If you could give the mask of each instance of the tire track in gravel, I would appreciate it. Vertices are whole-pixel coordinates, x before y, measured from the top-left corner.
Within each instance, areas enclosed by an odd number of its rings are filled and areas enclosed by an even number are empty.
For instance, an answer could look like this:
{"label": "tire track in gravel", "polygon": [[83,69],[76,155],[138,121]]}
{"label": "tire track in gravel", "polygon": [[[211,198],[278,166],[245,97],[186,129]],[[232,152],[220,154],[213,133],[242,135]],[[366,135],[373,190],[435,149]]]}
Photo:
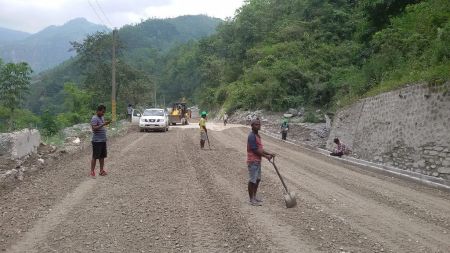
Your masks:
{"label": "tire track in gravel", "polygon": [[[30,230],[24,234],[21,240],[16,244],[11,247],[10,252],[36,252],[35,245],[44,239],[50,231],[63,221],[69,212],[77,205],[82,201],[86,194],[93,190],[97,180],[89,178],[82,182],[60,202],[52,208],[46,216],[36,221],[36,222]],[[128,145],[119,153],[119,157],[124,155],[134,146],[139,142],[143,140],[145,136],[142,136]],[[110,168],[114,168],[117,161],[113,161],[109,163]]]}
{"label": "tire track in gravel", "polygon": [[[222,193],[228,195],[234,203],[232,205],[238,207],[248,221],[249,224],[260,238],[269,238],[274,243],[267,250],[274,252],[316,252],[315,246],[300,238],[290,233],[294,229],[291,225],[280,221],[277,217],[268,212],[264,212],[262,208],[249,205],[248,200],[248,196],[245,191],[246,185],[246,172],[244,177],[222,173],[226,171],[236,170],[240,167],[245,167],[245,163],[240,163],[236,167],[236,162],[241,160],[246,161],[242,158],[242,154],[237,152],[236,150],[223,148],[222,145],[215,145],[216,149],[212,151],[204,150],[200,152],[205,152],[205,157],[201,155],[196,158],[207,164],[210,171],[211,178],[211,182],[219,188]],[[196,135],[190,140],[193,145],[197,140]],[[236,182],[242,182],[240,185]],[[280,208],[271,206],[271,208]],[[235,178],[230,177],[235,176]]]}
{"label": "tire track in gravel", "polygon": [[213,252],[217,250],[215,247],[214,229],[214,224],[210,224],[202,213],[200,208],[202,205],[201,201],[212,201],[208,199],[203,198],[205,194],[199,186],[196,177],[195,169],[193,163],[192,158],[187,155],[185,150],[182,149],[182,144],[184,140],[184,136],[182,131],[178,128],[177,133],[176,155],[178,167],[179,166],[187,171],[185,181],[183,184],[183,205],[187,210],[187,216],[188,236],[187,234],[189,248],[194,252]]}
{"label": "tire track in gravel", "polygon": [[[285,230],[282,234],[290,233],[305,245],[293,247],[298,251],[300,249],[301,252],[322,251],[328,252],[333,251],[340,251],[342,249],[360,252],[371,252],[373,246],[377,246],[374,240],[369,239],[358,241],[358,238],[363,238],[368,236],[353,228],[334,215],[329,215],[325,213],[317,207],[316,201],[307,201],[298,197],[299,206],[292,209],[286,209],[282,196],[282,188],[278,178],[273,172],[273,169],[263,165],[263,178],[260,191],[261,191],[266,200],[261,208],[254,210],[254,212],[259,212],[266,216],[274,217],[277,225]],[[225,159],[218,159],[216,158],[210,159],[216,161],[228,161],[225,163],[220,163],[220,167],[226,168],[218,171],[219,175],[221,171],[241,171],[233,175],[225,175],[222,177],[231,178],[241,178],[237,180],[229,179],[228,184],[235,189],[241,189],[244,193],[247,176],[245,165],[245,141],[239,140],[235,140],[236,135],[234,133],[230,134],[225,131],[225,136],[219,133],[215,133],[212,138],[229,147],[224,151],[214,153],[220,156],[225,153],[226,155]],[[232,143],[242,143],[242,145],[229,145]],[[276,237],[280,235],[272,234],[270,235]],[[236,180],[240,185],[235,185]]]}
{"label": "tire track in gravel", "polygon": [[[294,147],[287,143],[285,148],[280,142],[269,142],[269,148],[283,153],[282,158],[290,161],[291,165],[301,160],[305,160],[310,159],[309,163],[304,163],[304,170],[294,171],[302,176],[307,177],[314,173],[314,176],[309,179],[313,179],[314,177],[325,178],[329,181],[340,183],[342,187],[352,189],[359,188],[354,192],[359,192],[362,194],[366,194],[365,197],[369,197],[367,193],[372,193],[372,197],[379,201],[383,201],[397,207],[407,206],[411,208],[417,208],[413,211],[417,213],[422,212],[430,213],[424,208],[432,208],[436,210],[441,214],[445,214],[450,207],[450,197],[447,193],[434,189],[427,188],[428,194],[420,191],[411,191],[410,186],[418,187],[418,184],[412,184],[407,187],[399,186],[397,182],[386,182],[386,180],[392,180],[392,177],[381,176],[368,171],[369,176],[377,176],[370,180],[366,180],[363,184],[359,184],[355,178],[361,177],[368,178],[368,176],[360,173],[362,170],[352,166],[341,166],[344,164],[336,164],[336,160],[321,156],[320,159],[302,154],[295,150],[285,149],[287,147]],[[383,183],[383,192],[378,192],[379,185]],[[441,218],[435,216],[430,222]],[[427,202],[429,205],[423,205],[423,202]],[[437,194],[438,197],[433,196],[430,194]],[[310,165],[314,163],[314,167]],[[340,166],[332,166],[335,164]]]}
{"label": "tire track in gravel", "polygon": [[[194,173],[197,183],[202,189],[201,194],[198,196],[202,201],[198,207],[207,223],[219,230],[213,232],[215,239],[214,248],[208,249],[206,252],[267,252],[273,247],[273,243],[268,236],[259,237],[254,235],[259,235],[250,224],[250,221],[243,216],[241,208],[241,204],[230,198],[230,194],[220,191],[215,183],[214,178],[211,172],[216,169],[217,164],[212,166],[204,160],[203,155],[206,155],[204,150],[200,150],[198,146],[198,130],[188,129],[182,129],[182,138],[181,149],[190,160],[196,163],[191,165],[194,169]],[[205,252],[202,250],[198,252]]]}
{"label": "tire track in gravel", "polygon": [[86,198],[43,243],[38,246],[40,251],[77,252],[95,251],[102,252],[162,252],[174,251],[185,246],[182,236],[188,233],[183,219],[185,212],[179,205],[180,201],[179,177],[173,178],[173,182],[168,180],[168,175],[175,174],[181,170],[167,157],[172,143],[165,141],[167,136],[174,140],[175,133],[137,133],[144,141],[137,141],[135,147],[130,148],[127,155],[119,158],[114,170],[107,177],[99,179],[94,194],[86,196]]}
{"label": "tire track in gravel", "polygon": [[[303,180],[291,180],[299,177],[294,173],[284,171],[286,176],[291,179],[287,180],[293,185],[300,186],[305,191],[314,192],[317,197],[318,203],[324,204],[329,213],[337,213],[340,218],[344,219],[354,227],[368,235],[373,236],[378,241],[392,249],[396,252],[417,250],[417,245],[410,243],[412,240],[427,241],[426,245],[420,246],[424,252],[430,251],[437,252],[444,249],[447,240],[446,235],[434,227],[428,226],[428,222],[422,222],[418,220],[406,219],[398,210],[374,201],[369,201],[362,195],[357,192],[357,188],[353,190],[344,188],[339,184],[330,183],[323,180],[316,182],[307,179]],[[282,161],[279,165],[285,168],[293,165]],[[336,201],[331,205],[326,204],[331,197]],[[324,199],[323,196],[329,196]],[[327,188],[322,186],[327,185]]]}
{"label": "tire track in gravel", "polygon": [[[374,250],[382,248],[390,248],[396,251],[405,252],[424,252],[428,251],[439,252],[446,252],[449,246],[448,233],[446,229],[449,220],[448,213],[443,212],[447,207],[449,203],[442,197],[443,193],[433,194],[439,197],[428,194],[436,191],[429,189],[422,193],[404,186],[395,186],[390,182],[375,178],[332,164],[305,155],[296,151],[289,145],[281,144],[265,137],[264,142],[269,150],[275,150],[285,154],[279,164],[283,174],[294,187],[301,192],[300,197],[327,213],[331,217],[336,217],[352,227],[356,231],[362,235],[350,237],[357,241],[366,241],[371,238]],[[226,136],[214,135],[227,145],[242,150],[241,146],[234,143],[240,143],[245,147],[246,133],[241,130],[230,130]],[[419,212],[408,214],[409,210],[417,210],[427,205],[431,207],[420,217]],[[418,205],[413,197],[416,193],[424,196],[425,203]],[[408,209],[398,205],[391,204],[404,199],[409,205]],[[390,190],[377,189],[375,185],[388,185]],[[268,175],[275,179],[276,175],[272,172]],[[269,166],[264,166],[264,171],[270,171]],[[285,159],[289,157],[296,157],[297,159]],[[383,197],[390,201],[383,201]],[[412,184],[413,189],[417,186]],[[390,196],[389,192],[395,193]],[[398,240],[403,237],[404,241]],[[432,202],[428,200],[437,200]]]}
{"label": "tire track in gravel", "polygon": [[[367,180],[366,176],[362,176],[350,171],[351,177],[345,175],[340,178],[331,172],[335,167],[320,160],[315,163],[303,163],[302,169],[320,180],[313,184],[307,184],[312,181],[307,179],[300,184],[308,186],[307,188],[323,196],[332,195],[343,205],[333,207],[345,215],[346,219],[350,220],[363,231],[367,230],[369,234],[385,235],[379,239],[385,242],[397,251],[412,251],[417,250],[425,252],[446,252],[449,248],[448,223],[450,219],[446,210],[450,210],[450,203],[442,199],[427,197],[423,200],[434,199],[438,200],[424,204],[414,200],[415,196],[408,197],[408,193],[394,199],[389,197],[389,191],[374,187],[376,181],[380,185],[388,184],[382,180]],[[298,161],[284,156],[285,168],[298,168]],[[297,171],[289,170],[289,178],[300,178]],[[410,203],[406,209],[403,205],[395,205],[403,199]],[[331,191],[316,185],[326,185],[332,183]],[[404,188],[396,189],[390,185],[393,192],[403,193]],[[366,227],[369,223],[376,224],[368,229]],[[321,164],[321,166],[314,166],[310,164]],[[358,177],[365,183],[359,183]],[[392,234],[395,234],[395,240],[392,240]],[[416,195],[423,195],[421,192]],[[431,207],[433,212],[429,211]],[[350,211],[348,207],[352,207]]]}
{"label": "tire track in gravel", "polygon": [[[63,201],[66,196],[77,188],[80,184],[86,180],[89,170],[91,150],[88,147],[74,154],[69,154],[61,155],[60,159],[53,161],[52,160],[46,161],[45,168],[35,172],[25,174],[23,182],[18,182],[12,187],[0,187],[0,250],[6,251],[16,241],[33,228],[34,224],[39,220],[47,216],[51,212],[52,207]],[[129,142],[129,138],[133,139],[137,136],[134,132],[127,135],[128,136],[115,138],[108,144],[110,153],[120,152],[118,151]]]}

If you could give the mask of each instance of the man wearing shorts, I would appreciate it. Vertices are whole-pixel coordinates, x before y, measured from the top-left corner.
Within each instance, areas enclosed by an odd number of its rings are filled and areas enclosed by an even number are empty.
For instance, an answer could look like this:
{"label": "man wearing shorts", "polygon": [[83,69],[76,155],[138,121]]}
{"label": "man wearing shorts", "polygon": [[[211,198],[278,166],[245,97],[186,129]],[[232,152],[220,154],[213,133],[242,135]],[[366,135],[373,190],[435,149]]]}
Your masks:
{"label": "man wearing shorts", "polygon": [[207,137],[206,120],[207,114],[204,110],[201,114],[201,118],[199,122],[200,130],[200,145],[201,149],[203,149],[205,144],[206,139],[207,141]]}
{"label": "man wearing shorts", "polygon": [[248,190],[250,200],[250,204],[256,206],[261,206],[262,199],[257,198],[257,191],[261,178],[261,162],[263,156],[270,161],[274,156],[274,154],[269,153],[264,150],[262,145],[261,138],[258,133],[260,129],[261,125],[260,121],[257,119],[255,119],[251,121],[252,132],[248,135],[247,148],[247,163],[249,175]]}
{"label": "man wearing shorts", "polygon": [[104,115],[106,108],[104,105],[99,105],[97,109],[96,115],[93,116],[91,120],[91,127],[93,132],[92,141],[93,153],[91,163],[91,171],[90,175],[95,178],[95,173],[96,161],[98,158],[100,165],[100,171],[99,175],[102,176],[108,175],[104,169],[104,160],[107,156],[107,148],[106,143],[107,139],[106,134],[106,128],[103,127],[107,125],[111,122],[104,120]]}

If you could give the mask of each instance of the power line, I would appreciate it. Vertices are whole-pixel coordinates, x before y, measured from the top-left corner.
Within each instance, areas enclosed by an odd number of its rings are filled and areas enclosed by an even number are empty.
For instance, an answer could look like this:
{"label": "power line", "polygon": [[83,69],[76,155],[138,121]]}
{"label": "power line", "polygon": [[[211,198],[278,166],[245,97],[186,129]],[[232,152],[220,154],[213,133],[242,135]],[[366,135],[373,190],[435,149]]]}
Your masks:
{"label": "power line", "polygon": [[91,0],[88,0],[88,2],[91,8],[94,12],[95,14],[103,25],[107,27],[107,26],[96,10],[90,1]]}
{"label": "power line", "polygon": [[96,3],[98,7],[107,21],[110,25],[112,27],[113,27],[112,23],[106,14],[103,10],[103,9],[99,3],[98,0],[95,0]]}

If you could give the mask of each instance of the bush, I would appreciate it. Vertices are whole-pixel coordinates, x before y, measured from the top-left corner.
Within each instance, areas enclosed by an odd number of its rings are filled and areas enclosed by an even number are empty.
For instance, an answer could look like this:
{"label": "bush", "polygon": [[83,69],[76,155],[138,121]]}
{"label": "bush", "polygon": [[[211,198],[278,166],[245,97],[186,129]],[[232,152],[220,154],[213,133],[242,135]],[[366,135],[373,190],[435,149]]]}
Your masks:
{"label": "bush", "polygon": [[47,110],[48,111],[45,111],[41,117],[41,129],[45,137],[46,136],[52,136],[58,133],[60,129],[60,127],[58,126],[56,117],[53,115]]}
{"label": "bush", "polygon": [[320,123],[321,121],[317,116],[315,113],[311,112],[307,112],[304,118],[304,122],[313,123]]}
{"label": "bush", "polygon": [[12,128],[11,130],[8,126],[11,112],[9,109],[0,106],[0,132],[6,132],[18,130],[26,128],[37,128],[37,127],[40,123],[40,118],[34,114],[30,111],[25,109],[18,109],[14,111],[13,124]]}

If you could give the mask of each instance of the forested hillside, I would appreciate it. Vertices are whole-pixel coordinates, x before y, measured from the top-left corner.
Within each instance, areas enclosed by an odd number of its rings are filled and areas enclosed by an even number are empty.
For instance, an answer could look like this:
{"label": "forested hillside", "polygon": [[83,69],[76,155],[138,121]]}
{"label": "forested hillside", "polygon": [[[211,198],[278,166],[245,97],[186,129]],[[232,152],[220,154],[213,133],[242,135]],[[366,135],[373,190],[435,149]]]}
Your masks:
{"label": "forested hillside", "polygon": [[[280,1],[274,0],[252,0],[239,10],[235,17],[218,28],[218,33],[195,44],[181,46],[168,54],[160,85],[175,97],[183,95],[191,96],[205,108],[218,108],[222,106],[229,111],[239,108],[262,108],[272,110],[283,110],[290,107],[304,106],[334,109],[362,96],[397,87],[408,83],[422,80],[439,83],[450,77],[450,2],[446,0],[430,0],[426,1],[410,0],[368,0],[362,1],[340,0],[327,1],[305,0]],[[180,83],[182,94],[177,93]]]}

